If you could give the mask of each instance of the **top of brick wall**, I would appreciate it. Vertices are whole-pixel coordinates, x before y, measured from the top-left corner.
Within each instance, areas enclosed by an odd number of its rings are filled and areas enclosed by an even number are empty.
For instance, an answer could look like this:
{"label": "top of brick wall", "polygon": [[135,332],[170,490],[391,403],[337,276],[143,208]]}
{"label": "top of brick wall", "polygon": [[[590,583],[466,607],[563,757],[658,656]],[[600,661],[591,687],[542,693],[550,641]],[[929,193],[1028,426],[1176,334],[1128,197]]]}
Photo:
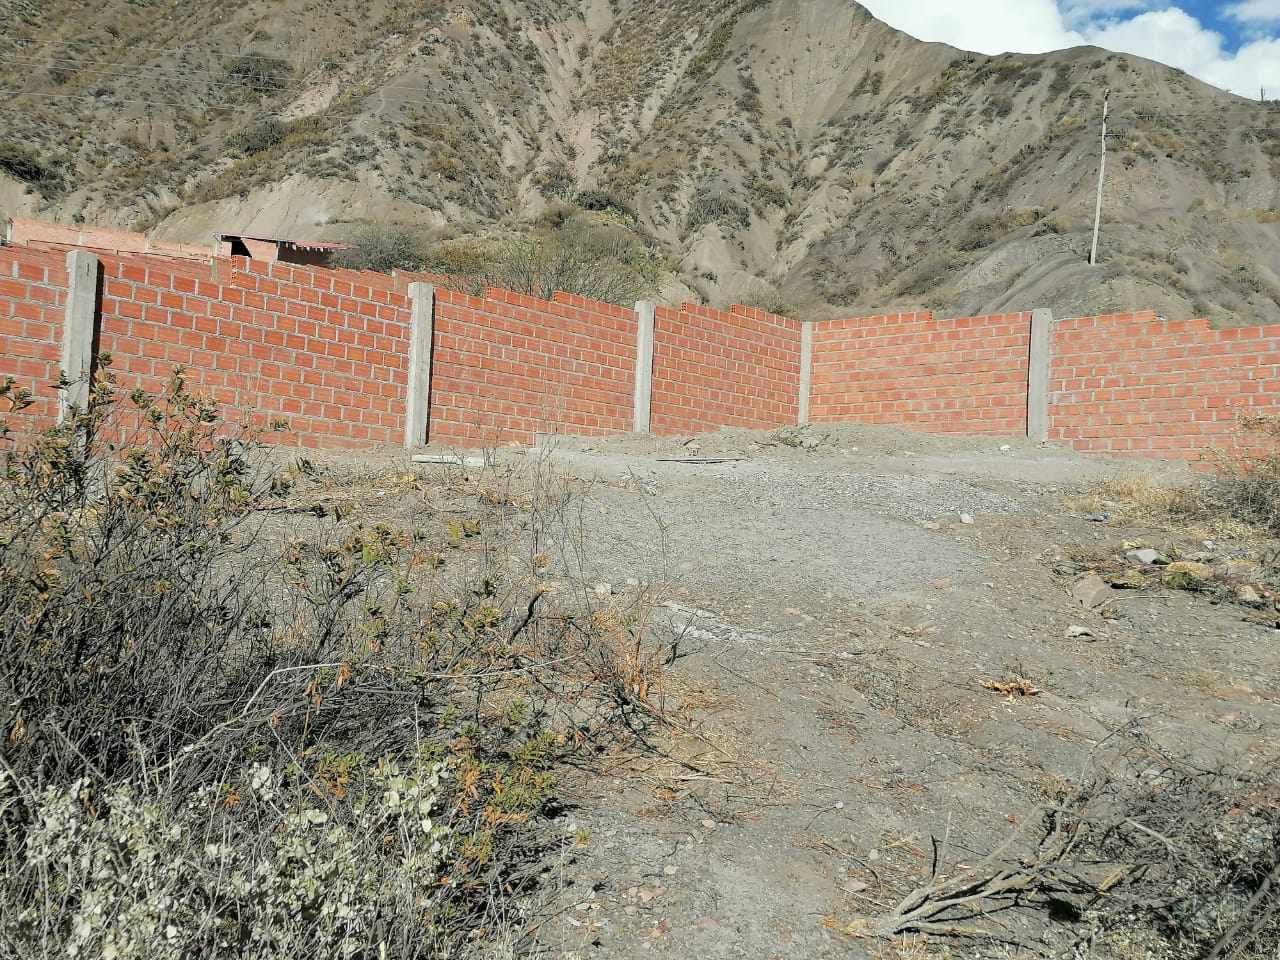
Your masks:
{"label": "top of brick wall", "polygon": [[142,254],[188,260],[208,260],[215,254],[211,247],[157,241],[137,232],[98,227],[69,226],[16,217],[10,221],[7,230],[7,241],[10,245],[66,249],[83,248],[104,252]]}

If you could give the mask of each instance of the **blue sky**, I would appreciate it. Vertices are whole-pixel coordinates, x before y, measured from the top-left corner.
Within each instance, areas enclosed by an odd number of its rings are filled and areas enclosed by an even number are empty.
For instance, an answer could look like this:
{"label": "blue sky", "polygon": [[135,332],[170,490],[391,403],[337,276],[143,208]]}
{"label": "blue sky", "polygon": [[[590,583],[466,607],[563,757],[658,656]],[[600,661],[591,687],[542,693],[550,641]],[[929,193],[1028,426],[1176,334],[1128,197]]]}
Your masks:
{"label": "blue sky", "polygon": [[1256,99],[1265,85],[1268,98],[1280,98],[1280,0],[1000,0],[860,0],[873,14],[894,26],[920,38],[987,53],[1014,52],[1036,53],[1081,44],[1091,44],[1148,57],[1180,68],[1216,86]]}

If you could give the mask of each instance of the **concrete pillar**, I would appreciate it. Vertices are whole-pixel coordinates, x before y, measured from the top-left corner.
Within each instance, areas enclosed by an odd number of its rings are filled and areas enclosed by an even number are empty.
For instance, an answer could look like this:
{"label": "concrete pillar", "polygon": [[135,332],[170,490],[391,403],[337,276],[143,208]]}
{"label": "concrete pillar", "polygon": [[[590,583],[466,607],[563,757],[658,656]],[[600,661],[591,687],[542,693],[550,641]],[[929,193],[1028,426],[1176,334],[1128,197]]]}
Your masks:
{"label": "concrete pillar", "polygon": [[1049,414],[1053,316],[1049,309],[1035,309],[1032,314],[1027,397],[1027,434],[1030,439],[1043,442],[1049,438]]}
{"label": "concrete pillar", "polygon": [[410,343],[406,402],[405,449],[413,449],[426,444],[429,427],[430,397],[435,289],[431,284],[416,282],[408,285],[411,308],[409,339]]}
{"label": "concrete pillar", "polygon": [[654,347],[656,305],[653,301],[636,301],[635,308],[637,323],[637,336],[633,428],[636,433],[650,433],[651,420],[652,376]]}
{"label": "concrete pillar", "polygon": [[87,408],[90,394],[90,380],[94,355],[95,320],[97,311],[99,260],[97,256],[86,251],[78,250],[66,253],[66,266],[68,277],[68,288],[62,334],[61,374],[70,385],[60,392],[58,422],[62,423],[68,416],[72,407],[82,411]]}
{"label": "concrete pillar", "polygon": [[800,372],[798,406],[798,425],[803,426],[809,423],[812,370],[813,328],[812,323],[804,322],[801,327],[801,339]]}

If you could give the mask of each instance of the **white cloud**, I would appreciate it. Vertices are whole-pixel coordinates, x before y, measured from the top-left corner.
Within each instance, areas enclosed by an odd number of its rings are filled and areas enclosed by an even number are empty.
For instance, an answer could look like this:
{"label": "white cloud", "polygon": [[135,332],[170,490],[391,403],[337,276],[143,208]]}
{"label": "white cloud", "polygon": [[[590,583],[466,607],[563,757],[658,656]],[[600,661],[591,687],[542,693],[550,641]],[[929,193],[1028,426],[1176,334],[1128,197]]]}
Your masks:
{"label": "white cloud", "polygon": [[1133,53],[1177,67],[1209,83],[1246,96],[1254,96],[1262,86],[1280,94],[1280,38],[1262,38],[1246,44],[1234,53],[1227,53],[1222,35],[1206,28],[1197,20],[1178,8],[1143,13],[1128,19],[1112,20],[1084,31],[1089,42],[1110,49]]}
{"label": "white cloud", "polygon": [[1225,7],[1224,15],[1248,24],[1280,24],[1280,0],[1244,0]]}
{"label": "white cloud", "polygon": [[[889,24],[923,40],[947,43],[962,49],[991,54],[1007,52],[1039,53],[1087,43],[1156,60],[1179,68],[1207,82],[1247,96],[1255,96],[1261,86],[1280,96],[1280,36],[1257,33],[1234,53],[1226,51],[1224,38],[1176,6],[1163,6],[1167,0],[997,0],[911,0],[861,0],[872,13]],[[1273,21],[1280,25],[1280,0],[1242,0],[1227,9],[1230,16],[1257,26]]]}
{"label": "white cloud", "polygon": [[1083,42],[1080,35],[1068,29],[1064,16],[1053,0],[970,0],[962,4],[951,0],[862,0],[863,4],[874,15],[895,27],[923,40],[946,43],[967,50],[990,54],[1009,52],[1042,53]]}

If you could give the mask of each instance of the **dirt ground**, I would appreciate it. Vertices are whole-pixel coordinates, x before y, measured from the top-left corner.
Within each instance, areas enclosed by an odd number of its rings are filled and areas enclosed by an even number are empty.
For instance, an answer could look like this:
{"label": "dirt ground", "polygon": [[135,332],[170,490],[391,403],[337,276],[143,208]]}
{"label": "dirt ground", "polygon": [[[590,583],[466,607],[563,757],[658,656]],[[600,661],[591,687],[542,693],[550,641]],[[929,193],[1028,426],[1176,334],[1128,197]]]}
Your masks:
{"label": "dirt ground", "polygon": [[[584,572],[562,556],[549,576],[588,584],[601,599],[657,588],[651,628],[672,645],[668,695],[683,724],[648,761],[630,760],[608,775],[585,778],[570,818],[591,839],[556,868],[565,884],[554,915],[537,932],[541,947],[554,958],[783,958],[1020,955],[938,942],[875,943],[850,935],[858,918],[882,913],[928,873],[932,838],[941,840],[943,862],[953,868],[986,852],[1066,782],[1079,778],[1093,747],[1126,726],[1200,758],[1260,766],[1280,759],[1280,635],[1233,602],[1159,585],[1116,591],[1095,611],[1070,594],[1081,573],[1140,544],[1217,563],[1245,557],[1250,547],[1203,532],[1139,528],[1071,506],[1073,496],[1095,482],[1138,467],[1017,440],[938,438],[867,427],[773,433],[726,432],[694,440],[559,441],[546,451],[500,452],[499,461],[550,457],[557,469],[589,482],[580,520],[587,545]],[[983,682],[1026,679],[1039,694],[1002,696]],[[1183,467],[1147,466],[1176,480]],[[1034,936],[1070,936],[1049,926]]]}

